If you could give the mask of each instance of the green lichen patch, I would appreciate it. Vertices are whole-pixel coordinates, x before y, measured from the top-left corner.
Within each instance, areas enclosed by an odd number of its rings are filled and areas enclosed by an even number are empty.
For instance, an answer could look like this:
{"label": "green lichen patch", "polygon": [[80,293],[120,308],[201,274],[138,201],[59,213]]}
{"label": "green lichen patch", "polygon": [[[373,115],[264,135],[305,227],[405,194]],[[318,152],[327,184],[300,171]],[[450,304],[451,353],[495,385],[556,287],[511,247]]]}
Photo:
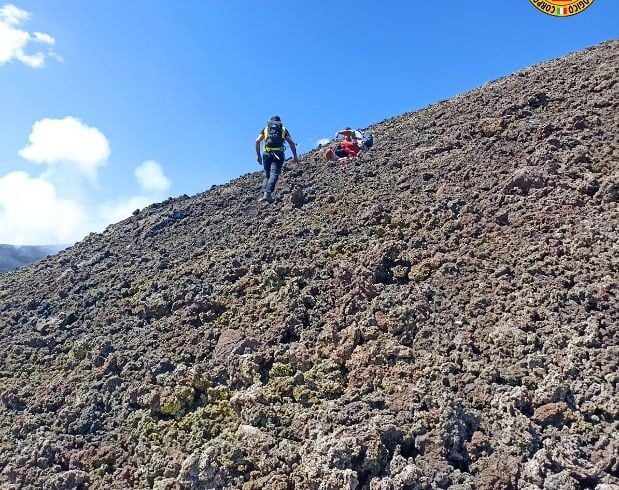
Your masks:
{"label": "green lichen patch", "polygon": [[146,439],[149,444],[157,444],[163,447],[190,450],[200,447],[203,443],[219,435],[224,429],[235,427],[239,422],[229,400],[230,396],[229,391],[223,388],[209,388],[206,393],[199,396],[198,400],[199,406],[188,412],[182,392],[171,397],[161,404],[161,412],[175,418],[161,418],[156,414],[145,415],[138,425],[138,434],[140,438]]}
{"label": "green lichen patch", "polygon": [[441,265],[439,261],[431,260],[427,260],[411,268],[411,270],[408,275],[409,280],[416,282],[422,282],[428,279],[435,271],[439,269]]}
{"label": "green lichen patch", "polygon": [[289,364],[278,363],[274,363],[272,367],[269,372],[269,378],[277,378],[284,377],[293,376],[296,370]]}
{"label": "green lichen patch", "polygon": [[271,376],[267,386],[273,401],[281,401],[288,398],[307,406],[317,404],[326,399],[335,399],[344,393],[347,381],[341,367],[336,363],[330,360],[319,360],[306,372],[302,373],[296,372],[288,365],[274,365],[279,376]]}

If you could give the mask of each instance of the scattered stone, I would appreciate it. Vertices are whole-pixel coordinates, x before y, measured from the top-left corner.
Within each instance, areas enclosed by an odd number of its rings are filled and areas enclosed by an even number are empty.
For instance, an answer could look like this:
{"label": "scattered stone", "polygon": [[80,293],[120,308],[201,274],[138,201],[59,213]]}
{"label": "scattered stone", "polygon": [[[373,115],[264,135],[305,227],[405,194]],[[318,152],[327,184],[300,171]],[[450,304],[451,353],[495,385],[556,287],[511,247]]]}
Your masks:
{"label": "scattered stone", "polygon": [[291,195],[290,199],[291,199],[292,206],[295,208],[301,208],[305,202],[306,197],[302,189],[300,188],[296,188]]}
{"label": "scattered stone", "polygon": [[543,427],[550,425],[553,425],[559,427],[565,423],[565,417],[568,410],[567,404],[563,402],[556,403],[550,403],[537,408],[532,416],[532,420]]}

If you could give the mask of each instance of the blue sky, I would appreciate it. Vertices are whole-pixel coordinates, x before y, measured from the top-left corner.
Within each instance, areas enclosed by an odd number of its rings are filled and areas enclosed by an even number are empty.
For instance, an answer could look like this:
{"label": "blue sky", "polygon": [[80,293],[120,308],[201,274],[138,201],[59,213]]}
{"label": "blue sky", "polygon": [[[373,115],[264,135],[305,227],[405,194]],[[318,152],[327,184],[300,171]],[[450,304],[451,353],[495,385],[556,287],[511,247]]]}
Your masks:
{"label": "blue sky", "polygon": [[[7,34],[0,29],[0,243],[43,243],[72,241],[126,215],[131,208],[171,196],[196,193],[257,169],[253,147],[254,138],[270,115],[279,114],[304,153],[322,139],[344,126],[362,127],[458,94],[521,68],[619,36],[619,7],[614,0],[598,0],[584,13],[568,18],[549,17],[536,10],[529,1],[483,2],[358,1],[350,4],[328,1],[259,2],[254,0],[186,0],[175,2],[152,0],[0,0],[0,9],[10,4],[30,17],[5,14],[4,27],[30,35],[21,53],[2,56]],[[40,52],[43,61],[27,57]],[[281,6],[281,10],[268,10],[271,3]]]}

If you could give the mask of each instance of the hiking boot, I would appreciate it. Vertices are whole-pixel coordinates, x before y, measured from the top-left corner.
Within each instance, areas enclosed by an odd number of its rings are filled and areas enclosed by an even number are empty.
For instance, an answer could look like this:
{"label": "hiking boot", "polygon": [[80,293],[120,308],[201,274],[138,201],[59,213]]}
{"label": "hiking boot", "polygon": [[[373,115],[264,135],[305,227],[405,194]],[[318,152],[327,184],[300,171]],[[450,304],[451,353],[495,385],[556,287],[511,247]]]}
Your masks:
{"label": "hiking boot", "polygon": [[271,195],[271,193],[266,192],[265,191],[259,199],[259,201],[264,202],[272,203],[274,200]]}

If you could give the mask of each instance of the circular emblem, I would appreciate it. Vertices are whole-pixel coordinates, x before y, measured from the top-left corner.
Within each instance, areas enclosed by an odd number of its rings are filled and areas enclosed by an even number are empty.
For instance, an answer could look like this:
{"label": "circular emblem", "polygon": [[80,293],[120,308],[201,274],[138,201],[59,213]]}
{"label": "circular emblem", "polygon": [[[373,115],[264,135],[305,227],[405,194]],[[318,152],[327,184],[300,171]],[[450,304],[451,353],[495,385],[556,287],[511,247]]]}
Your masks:
{"label": "circular emblem", "polygon": [[549,15],[563,17],[575,15],[581,13],[593,4],[595,0],[530,0],[531,3],[539,10]]}

